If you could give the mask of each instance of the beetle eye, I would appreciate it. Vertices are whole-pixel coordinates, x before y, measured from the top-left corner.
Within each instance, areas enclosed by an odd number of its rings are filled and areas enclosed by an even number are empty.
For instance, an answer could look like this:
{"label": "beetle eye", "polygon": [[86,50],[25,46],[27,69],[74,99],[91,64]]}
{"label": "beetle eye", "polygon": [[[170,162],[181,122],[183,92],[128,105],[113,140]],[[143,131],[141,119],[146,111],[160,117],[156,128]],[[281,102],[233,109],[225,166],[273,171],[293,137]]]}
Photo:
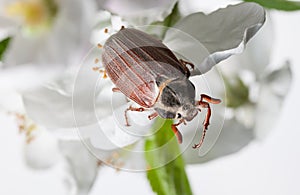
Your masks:
{"label": "beetle eye", "polygon": [[181,118],[183,116],[179,113],[177,113],[177,118]]}

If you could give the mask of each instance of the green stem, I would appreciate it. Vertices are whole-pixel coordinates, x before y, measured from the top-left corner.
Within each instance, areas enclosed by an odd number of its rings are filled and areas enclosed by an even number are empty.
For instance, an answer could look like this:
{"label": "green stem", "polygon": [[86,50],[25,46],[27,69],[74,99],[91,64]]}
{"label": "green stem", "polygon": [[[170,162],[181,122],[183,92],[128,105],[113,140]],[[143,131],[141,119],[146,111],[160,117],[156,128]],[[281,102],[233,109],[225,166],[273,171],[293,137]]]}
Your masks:
{"label": "green stem", "polygon": [[145,157],[148,164],[149,169],[147,172],[147,177],[154,192],[155,192],[159,195],[191,195],[192,192],[185,169],[185,163],[183,158],[176,138],[170,127],[173,121],[169,120],[158,119],[155,124],[163,124],[155,134],[151,137],[146,140],[145,145]]}

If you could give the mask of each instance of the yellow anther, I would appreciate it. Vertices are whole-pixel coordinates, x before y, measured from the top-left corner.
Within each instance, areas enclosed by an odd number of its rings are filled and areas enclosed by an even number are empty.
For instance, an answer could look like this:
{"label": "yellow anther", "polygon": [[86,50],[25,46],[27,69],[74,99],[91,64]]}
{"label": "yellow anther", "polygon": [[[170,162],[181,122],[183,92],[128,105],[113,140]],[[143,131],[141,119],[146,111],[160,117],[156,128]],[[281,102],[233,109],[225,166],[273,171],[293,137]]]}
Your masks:
{"label": "yellow anther", "polygon": [[23,20],[24,23],[29,26],[35,26],[39,25],[43,23],[48,19],[49,15],[48,11],[43,2],[44,1],[36,1],[30,0],[32,1],[27,0],[29,1],[19,1],[9,4],[6,8],[6,12],[8,16],[17,17]]}

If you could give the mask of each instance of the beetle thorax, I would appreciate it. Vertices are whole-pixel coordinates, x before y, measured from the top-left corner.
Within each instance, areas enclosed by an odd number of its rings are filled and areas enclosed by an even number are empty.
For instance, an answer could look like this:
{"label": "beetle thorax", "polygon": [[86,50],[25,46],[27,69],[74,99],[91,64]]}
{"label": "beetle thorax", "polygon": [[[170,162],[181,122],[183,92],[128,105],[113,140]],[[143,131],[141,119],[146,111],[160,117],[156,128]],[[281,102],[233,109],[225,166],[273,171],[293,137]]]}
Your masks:
{"label": "beetle thorax", "polygon": [[154,108],[162,118],[174,119],[175,118],[182,118],[188,121],[192,120],[196,116],[198,111],[195,107],[195,88],[193,84],[186,78],[179,78],[181,79],[176,79],[166,84],[162,89]]}

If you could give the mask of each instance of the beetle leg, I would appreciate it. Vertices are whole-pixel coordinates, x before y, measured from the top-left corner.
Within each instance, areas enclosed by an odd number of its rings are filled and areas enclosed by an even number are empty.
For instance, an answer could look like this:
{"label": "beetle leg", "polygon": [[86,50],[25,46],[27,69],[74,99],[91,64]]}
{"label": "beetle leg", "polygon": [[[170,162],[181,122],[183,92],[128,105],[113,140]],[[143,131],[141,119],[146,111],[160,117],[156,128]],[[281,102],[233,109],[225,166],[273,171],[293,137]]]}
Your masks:
{"label": "beetle leg", "polygon": [[126,124],[124,125],[129,126],[130,126],[129,121],[128,123],[128,119],[127,112],[130,111],[134,111],[141,112],[145,111],[145,108],[141,107],[139,108],[135,108],[130,105],[125,111],[124,115],[125,117]]}
{"label": "beetle leg", "polygon": [[121,92],[119,88],[115,87],[113,87],[112,90],[114,92]]}
{"label": "beetle leg", "polygon": [[178,143],[181,144],[182,142],[182,135],[178,129],[177,130],[177,126],[181,124],[182,122],[181,120],[180,122],[176,124],[172,124],[171,127],[171,128],[176,136],[178,140]]}
{"label": "beetle leg", "polygon": [[209,103],[216,104],[222,103],[221,102],[221,100],[219,99],[213,98],[205,94],[201,94],[200,97],[200,101],[198,102],[203,102],[203,100],[204,100]]}
{"label": "beetle leg", "polygon": [[211,109],[209,103],[205,102],[203,102],[199,101],[199,105],[204,108],[207,108],[207,111],[205,119],[203,123],[203,132],[199,143],[194,145],[193,147],[194,149],[197,148],[201,147],[202,143],[203,144],[205,137],[207,129],[208,129],[210,117],[211,117]]}
{"label": "beetle leg", "polygon": [[148,119],[151,120],[158,116],[158,113],[156,112],[153,113],[148,116]]}
{"label": "beetle leg", "polygon": [[[193,147],[194,149],[197,148],[201,147],[204,141],[207,129],[208,129],[210,117],[211,117],[211,109],[209,103],[216,104],[218,104],[222,101],[219,99],[211,98],[210,96],[203,94],[201,94],[200,102],[199,100],[197,103],[198,105],[203,108],[207,108],[207,111],[206,116],[203,123],[203,132],[199,143],[194,145]],[[206,100],[208,102],[205,102]],[[205,101],[203,101],[204,99]]]}

